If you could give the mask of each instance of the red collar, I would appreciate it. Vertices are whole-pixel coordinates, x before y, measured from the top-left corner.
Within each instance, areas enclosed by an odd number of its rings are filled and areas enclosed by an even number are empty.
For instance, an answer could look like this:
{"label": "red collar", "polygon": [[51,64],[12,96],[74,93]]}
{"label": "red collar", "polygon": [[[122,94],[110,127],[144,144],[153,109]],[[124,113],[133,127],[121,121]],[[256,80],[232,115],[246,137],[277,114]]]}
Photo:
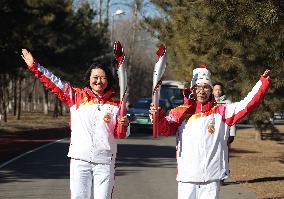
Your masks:
{"label": "red collar", "polygon": [[85,87],[84,90],[91,98],[96,98],[98,102],[99,101],[106,102],[108,100],[114,95],[114,91],[111,89],[104,93],[103,96],[97,97],[99,96],[95,95],[91,89],[87,87]]}
{"label": "red collar", "polygon": [[200,113],[202,112],[203,113],[207,112],[212,109],[212,108],[216,102],[215,101],[214,97],[211,96],[211,99],[208,101],[202,104],[200,102],[193,99],[189,100],[189,105],[190,103],[194,106],[192,106],[193,110],[192,109],[193,114]]}

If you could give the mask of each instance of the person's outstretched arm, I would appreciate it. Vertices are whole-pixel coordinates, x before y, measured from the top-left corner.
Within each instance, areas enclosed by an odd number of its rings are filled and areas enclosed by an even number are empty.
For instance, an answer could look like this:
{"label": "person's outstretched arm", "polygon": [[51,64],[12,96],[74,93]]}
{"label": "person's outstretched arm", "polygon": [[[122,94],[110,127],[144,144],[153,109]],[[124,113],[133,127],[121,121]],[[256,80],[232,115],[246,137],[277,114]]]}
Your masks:
{"label": "person's outstretched arm", "polygon": [[[241,119],[258,107],[266,93],[269,87],[271,80],[270,82],[269,74],[270,70],[265,70],[265,72],[261,75],[260,79],[244,99],[239,102],[237,102],[230,104],[225,105],[225,109],[224,116],[225,122],[230,126],[231,126],[235,124]],[[223,112],[222,110],[219,111]]]}
{"label": "person's outstretched arm", "polygon": [[37,78],[43,83],[45,87],[49,89],[52,92],[57,95],[60,100],[67,104],[68,107],[72,106],[71,105],[71,99],[72,101],[74,95],[73,88],[67,83],[63,81],[38,63],[33,57],[31,53],[25,49],[22,49],[22,55],[21,55],[23,59],[26,63],[28,67],[28,68],[35,76]]}
{"label": "person's outstretched arm", "polygon": [[157,109],[153,106],[151,104],[150,108],[149,113],[150,111],[150,117],[154,112],[158,112],[158,133],[163,136],[168,136],[175,135],[180,125],[189,113],[191,105],[182,105],[175,108],[170,111],[168,116],[165,116],[162,110],[161,109]]}

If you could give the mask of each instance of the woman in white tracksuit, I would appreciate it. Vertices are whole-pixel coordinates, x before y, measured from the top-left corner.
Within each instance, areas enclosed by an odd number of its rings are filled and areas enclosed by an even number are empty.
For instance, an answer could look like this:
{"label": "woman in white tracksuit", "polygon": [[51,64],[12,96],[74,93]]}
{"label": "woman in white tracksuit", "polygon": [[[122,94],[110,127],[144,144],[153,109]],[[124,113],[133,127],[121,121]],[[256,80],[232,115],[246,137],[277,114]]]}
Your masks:
{"label": "woman in white tracksuit", "polygon": [[70,169],[70,181],[71,199],[110,199],[112,193],[114,178],[114,170],[117,148],[115,137],[122,138],[126,138],[126,133],[118,133],[117,129],[119,125],[128,126],[128,120],[126,117],[118,118],[119,108],[120,101],[114,95],[112,88],[114,79],[109,69],[99,64],[92,64],[86,74],[86,88],[74,88],[68,83],[64,82],[38,63],[26,49],[22,49],[22,57],[27,65],[29,70],[49,89],[62,101],[70,108],[71,124],[70,123],[71,133],[71,139],[68,156],[71,158]]}
{"label": "woman in white tracksuit", "polygon": [[242,101],[229,104],[217,104],[212,94],[211,74],[203,64],[193,71],[193,77],[191,84],[192,97],[182,105],[175,108],[170,111],[169,115],[165,117],[162,111],[157,109],[153,106],[150,107],[150,113],[158,112],[158,131],[160,135],[168,136],[176,134],[177,140],[176,152],[177,164],[178,198],[181,199],[219,199],[219,181],[228,175],[228,150],[227,143],[229,135],[229,128],[235,124],[258,106],[264,96],[270,85],[269,75],[269,70],[266,70],[249,94]]}

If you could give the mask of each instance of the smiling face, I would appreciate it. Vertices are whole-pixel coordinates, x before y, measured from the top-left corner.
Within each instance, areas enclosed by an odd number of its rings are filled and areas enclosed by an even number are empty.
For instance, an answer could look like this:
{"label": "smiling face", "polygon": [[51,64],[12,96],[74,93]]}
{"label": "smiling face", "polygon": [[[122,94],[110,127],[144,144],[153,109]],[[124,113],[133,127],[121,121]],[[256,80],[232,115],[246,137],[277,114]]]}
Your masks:
{"label": "smiling face", "polygon": [[96,69],[92,69],[90,77],[90,86],[93,92],[98,95],[102,95],[104,94],[104,90],[107,88],[108,84],[108,83],[105,71],[99,68],[94,68]]}
{"label": "smiling face", "polygon": [[197,85],[192,88],[192,91],[196,100],[201,103],[204,103],[208,101],[210,97],[211,93],[212,95],[212,90],[211,86],[205,83],[201,83]]}

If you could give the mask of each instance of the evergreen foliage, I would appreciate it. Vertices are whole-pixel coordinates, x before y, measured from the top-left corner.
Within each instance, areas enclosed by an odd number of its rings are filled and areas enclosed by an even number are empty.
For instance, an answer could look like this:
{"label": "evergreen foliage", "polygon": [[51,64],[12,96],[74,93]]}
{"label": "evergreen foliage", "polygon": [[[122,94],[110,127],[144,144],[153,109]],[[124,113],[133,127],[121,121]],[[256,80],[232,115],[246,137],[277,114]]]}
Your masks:
{"label": "evergreen foliage", "polygon": [[251,116],[253,122],[260,131],[266,130],[264,123],[269,123],[269,119],[274,112],[284,112],[284,98],[283,94],[284,88],[284,82],[283,78],[284,72],[284,45],[284,2],[280,0],[207,0],[203,1],[197,0],[162,0],[152,0],[152,3],[161,11],[162,17],[150,18],[145,19],[144,25],[163,42],[167,45],[169,53],[169,67],[174,68],[177,79],[185,79],[190,81],[192,76],[192,71],[197,65],[204,64],[208,65],[213,75],[213,80],[224,82],[227,91],[227,95],[231,97],[233,101],[241,100],[248,92],[257,81],[260,75],[264,72],[265,68],[271,69],[272,85],[267,96],[256,113]]}
{"label": "evergreen foliage", "polygon": [[0,2],[0,24],[2,28],[0,35],[0,48],[2,64],[0,73],[12,73],[19,67],[25,67],[20,55],[22,47],[30,50],[35,58],[38,58],[42,64],[63,76],[72,82],[81,82],[83,77],[77,74],[83,74],[87,69],[91,63],[93,58],[101,56],[110,51],[108,36],[107,23],[99,25],[93,21],[96,14],[89,6],[89,4],[83,4],[78,10],[74,11],[71,0],[16,0],[8,1],[5,0]]}

